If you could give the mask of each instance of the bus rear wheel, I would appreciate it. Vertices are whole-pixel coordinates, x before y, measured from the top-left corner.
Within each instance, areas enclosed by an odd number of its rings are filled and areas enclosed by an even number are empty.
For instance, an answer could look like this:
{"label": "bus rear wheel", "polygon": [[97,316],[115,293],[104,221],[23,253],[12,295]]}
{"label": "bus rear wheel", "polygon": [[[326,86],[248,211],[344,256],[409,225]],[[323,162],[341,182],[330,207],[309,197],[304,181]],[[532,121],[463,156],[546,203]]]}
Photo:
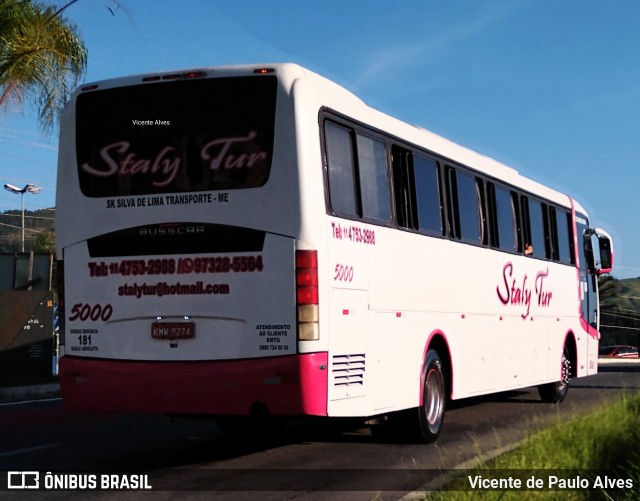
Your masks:
{"label": "bus rear wheel", "polygon": [[426,357],[423,373],[423,391],[422,404],[418,407],[417,426],[417,438],[426,443],[432,442],[436,440],[442,428],[446,401],[446,386],[442,362],[437,351],[433,350],[429,350]]}
{"label": "bus rear wheel", "polygon": [[372,434],[376,437],[385,440],[398,440],[414,443],[430,443],[435,441],[438,437],[443,425],[446,400],[446,382],[442,362],[437,351],[432,349],[427,352],[424,365],[421,384],[423,389],[422,401],[419,407],[390,414],[375,424],[370,426]]}

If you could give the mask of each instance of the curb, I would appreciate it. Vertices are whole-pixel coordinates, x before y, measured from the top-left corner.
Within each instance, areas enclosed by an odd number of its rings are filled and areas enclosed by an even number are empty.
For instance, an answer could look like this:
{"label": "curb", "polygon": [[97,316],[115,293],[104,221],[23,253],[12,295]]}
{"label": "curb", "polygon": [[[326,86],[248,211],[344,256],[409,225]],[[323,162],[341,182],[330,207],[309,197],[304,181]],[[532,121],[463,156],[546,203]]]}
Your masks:
{"label": "curb", "polygon": [[47,384],[13,387],[0,387],[0,402],[13,402],[28,399],[35,399],[56,398],[61,396],[59,383],[51,383]]}
{"label": "curb", "polygon": [[640,358],[625,358],[613,357],[611,358],[598,358],[598,365],[640,365]]}

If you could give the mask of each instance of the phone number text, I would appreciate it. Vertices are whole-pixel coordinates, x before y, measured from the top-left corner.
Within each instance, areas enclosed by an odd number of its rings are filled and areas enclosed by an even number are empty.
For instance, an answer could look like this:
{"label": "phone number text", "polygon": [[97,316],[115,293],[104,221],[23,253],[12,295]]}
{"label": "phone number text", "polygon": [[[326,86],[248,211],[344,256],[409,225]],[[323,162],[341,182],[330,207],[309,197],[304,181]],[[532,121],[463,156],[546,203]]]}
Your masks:
{"label": "phone number text", "polygon": [[89,277],[104,277],[112,275],[129,276],[164,275],[202,273],[226,273],[235,272],[239,273],[256,272],[262,272],[264,268],[263,256],[223,256],[225,257],[183,258],[175,259],[171,258],[138,260],[122,260],[118,262],[88,262]]}

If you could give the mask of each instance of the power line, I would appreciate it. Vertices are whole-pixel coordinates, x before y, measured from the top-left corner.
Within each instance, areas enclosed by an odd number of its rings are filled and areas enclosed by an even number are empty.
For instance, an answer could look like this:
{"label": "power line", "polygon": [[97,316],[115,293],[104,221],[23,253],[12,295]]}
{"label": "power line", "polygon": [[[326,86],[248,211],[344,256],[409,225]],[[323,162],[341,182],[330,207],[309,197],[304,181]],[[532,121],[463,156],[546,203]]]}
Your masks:
{"label": "power line", "polygon": [[[4,223],[0,223],[0,226],[3,226],[20,230],[22,230],[22,226],[17,226]],[[41,233],[50,229],[42,229],[38,230],[24,227],[25,232],[26,231],[30,231],[36,233]]]}
{"label": "power line", "polygon": [[636,299],[640,300],[640,297],[638,296],[633,296],[627,295],[619,294],[614,297],[616,297],[630,299]]}
{"label": "power line", "polygon": [[640,321],[640,317],[634,317],[618,314],[612,313],[605,311],[601,310],[601,314],[605,314],[610,316],[613,317],[619,318],[636,321]]}
{"label": "power line", "polygon": [[618,311],[627,312],[631,314],[637,315],[640,316],[640,311],[634,309],[624,308],[618,308]]}
{"label": "power line", "polygon": [[640,328],[634,327],[626,327],[622,326],[608,325],[600,324],[600,327],[612,328],[617,329],[631,330],[640,331]]}

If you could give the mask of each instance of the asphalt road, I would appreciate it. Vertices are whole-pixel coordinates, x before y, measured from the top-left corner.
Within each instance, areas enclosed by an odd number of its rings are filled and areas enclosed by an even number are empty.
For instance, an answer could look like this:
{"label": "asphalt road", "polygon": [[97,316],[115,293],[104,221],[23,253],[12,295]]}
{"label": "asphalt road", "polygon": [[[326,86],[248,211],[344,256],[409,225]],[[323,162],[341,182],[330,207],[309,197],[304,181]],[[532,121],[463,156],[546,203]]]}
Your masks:
{"label": "asphalt road", "polygon": [[[560,405],[542,404],[534,388],[456,402],[448,409],[443,432],[437,444],[425,445],[385,442],[373,437],[359,420],[296,420],[285,423],[271,423],[256,436],[227,437],[212,420],[171,419],[163,416],[79,415],[67,412],[59,399],[0,404],[0,471],[68,472],[75,475],[108,474],[145,475],[154,492],[81,492],[72,490],[51,492],[29,492],[28,499],[92,499],[100,497],[106,499],[202,499],[298,499],[397,499],[450,469],[477,456],[504,448],[520,440],[533,430],[569,416],[583,414],[606,403],[621,393],[640,390],[640,365],[614,365],[601,367],[601,374],[573,381],[567,400]],[[4,490],[6,484],[0,486],[0,497],[10,499],[26,493]]]}

